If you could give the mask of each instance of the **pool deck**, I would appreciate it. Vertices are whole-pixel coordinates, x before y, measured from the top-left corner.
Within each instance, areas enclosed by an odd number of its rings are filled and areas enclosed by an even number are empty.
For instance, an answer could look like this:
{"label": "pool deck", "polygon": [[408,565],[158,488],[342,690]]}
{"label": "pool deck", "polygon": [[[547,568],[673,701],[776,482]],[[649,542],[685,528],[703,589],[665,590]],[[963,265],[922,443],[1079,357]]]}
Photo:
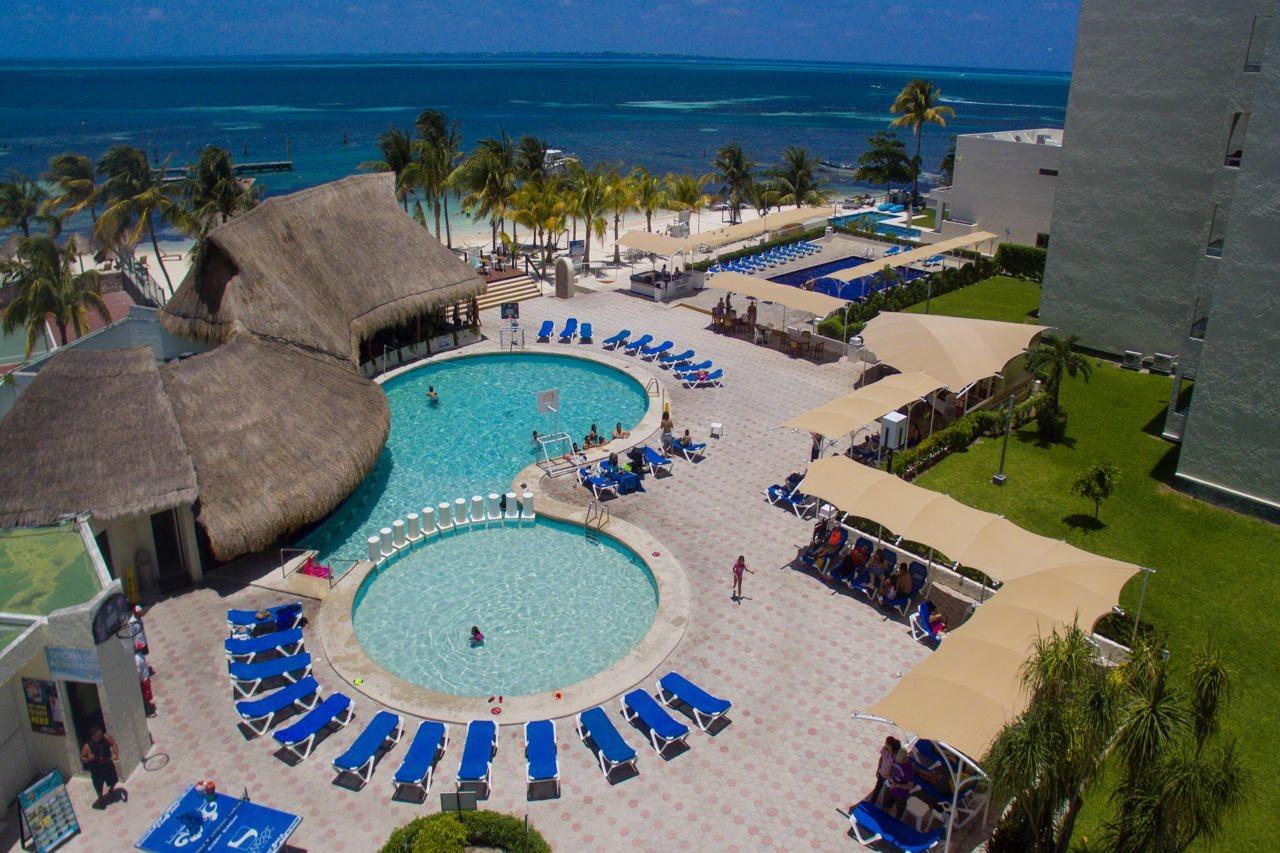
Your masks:
{"label": "pool deck", "polygon": [[[877,750],[892,727],[850,718],[885,694],[903,673],[930,653],[910,638],[906,623],[790,567],[797,545],[808,542],[812,524],[765,502],[762,492],[808,462],[809,436],[777,428],[779,422],[851,389],[855,370],[843,362],[817,364],[710,332],[710,318],[699,312],[659,305],[606,290],[563,302],[545,298],[523,303],[524,324],[575,316],[593,323],[601,339],[623,327],[672,339],[725,368],[725,388],[689,390],[666,383],[676,427],[710,443],[706,458],[698,463],[676,460],[673,477],[645,480],[646,491],[609,501],[615,525],[625,521],[658,540],[683,567],[689,590],[689,624],[661,667],[633,683],[651,690],[656,676],[672,668],[734,703],[729,725],[712,737],[693,728],[687,752],[657,758],[640,732],[620,721],[615,700],[606,705],[609,715],[639,754],[638,775],[608,785],[590,753],[575,737],[572,718],[558,719],[562,797],[527,802],[521,727],[502,726],[487,807],[524,816],[559,850],[682,849],[739,850],[845,850],[855,846],[843,811],[871,790]],[[329,762],[351,743],[379,706],[355,692],[356,724],[328,737],[307,762],[292,768],[276,757],[273,740],[246,739],[237,729],[221,646],[227,607],[255,608],[278,601],[280,593],[212,574],[208,586],[155,603],[147,615],[158,715],[150,723],[155,742],[151,771],[140,767],[125,781],[131,799],[96,812],[88,779],[76,777],[69,786],[84,831],[65,850],[127,850],[186,784],[202,778],[304,817],[290,842],[296,848],[314,851],[375,851],[394,827],[439,808],[439,793],[453,789],[463,739],[463,727],[452,726],[452,741],[424,806],[390,801],[390,778],[407,749],[403,742],[386,756],[365,791],[338,787]],[[567,476],[540,484],[540,496],[584,507],[588,494]],[[746,556],[745,600],[731,602],[731,565],[738,553]],[[307,601],[307,637],[313,654],[321,648],[317,602]],[[321,655],[314,674],[327,692],[346,685]],[[984,837],[970,827],[957,849],[971,849]],[[723,438],[707,439],[712,421],[724,424]],[[500,322],[492,310],[482,315],[490,332]],[[528,349],[557,351],[568,347],[545,343]]]}

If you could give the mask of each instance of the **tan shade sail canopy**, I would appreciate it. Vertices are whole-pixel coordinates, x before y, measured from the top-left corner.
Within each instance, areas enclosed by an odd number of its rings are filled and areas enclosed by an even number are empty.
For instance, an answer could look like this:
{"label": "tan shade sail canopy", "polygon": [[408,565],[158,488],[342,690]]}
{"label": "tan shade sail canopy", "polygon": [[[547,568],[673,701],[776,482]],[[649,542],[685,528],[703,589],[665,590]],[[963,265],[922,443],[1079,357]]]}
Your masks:
{"label": "tan shade sail canopy", "polygon": [[867,324],[861,335],[865,345],[879,361],[901,372],[924,372],[944,383],[952,392],[957,393],[975,382],[1001,372],[1009,361],[1024,351],[1039,333],[1049,327],[1033,325],[945,316],[892,312],[882,312]]}
{"label": "tan shade sail canopy", "polygon": [[787,285],[780,284],[741,273],[728,271],[717,273],[709,282],[709,286],[724,290],[818,315],[824,316],[833,311],[845,309],[849,302],[837,298]]}
{"label": "tan shade sail canopy", "polygon": [[668,257],[688,250],[687,239],[643,231],[628,231],[618,241],[621,246],[647,253],[660,255]]}
{"label": "tan shade sail canopy", "polygon": [[688,238],[686,243],[690,248],[705,245],[713,249],[759,236],[772,231],[802,223],[814,219],[832,217],[836,212],[834,206],[805,207],[780,211],[752,220],[693,235]]}
{"label": "tan shade sail canopy", "polygon": [[921,372],[902,374],[894,374],[835,399],[784,422],[784,427],[806,430],[830,437],[855,432],[886,414],[921,399],[945,385],[941,382]]}
{"label": "tan shade sail canopy", "polygon": [[900,267],[924,261],[930,257],[996,239],[996,235],[989,232],[980,231],[969,235],[952,238],[906,251],[892,256],[888,256],[850,268],[829,273],[828,277],[848,282],[881,272],[886,265]]}

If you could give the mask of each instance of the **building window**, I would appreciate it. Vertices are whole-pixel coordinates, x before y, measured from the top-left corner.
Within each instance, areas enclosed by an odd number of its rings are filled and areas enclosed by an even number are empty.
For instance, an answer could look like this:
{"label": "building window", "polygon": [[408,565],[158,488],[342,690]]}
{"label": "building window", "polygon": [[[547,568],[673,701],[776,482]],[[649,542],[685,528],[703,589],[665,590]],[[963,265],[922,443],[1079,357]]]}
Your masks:
{"label": "building window", "polygon": [[1253,20],[1249,42],[1244,65],[1244,72],[1256,72],[1261,70],[1261,64],[1269,31],[1272,21],[1272,15],[1256,15]]}
{"label": "building window", "polygon": [[1045,233],[1037,233],[1035,243],[1036,248],[1047,249],[1049,246],[1049,234]]}
{"label": "building window", "polygon": [[1039,170],[1039,174],[1043,176],[1058,176],[1059,173],[1057,169],[1041,168]]}
{"label": "building window", "polygon": [[1244,141],[1248,126],[1250,113],[1246,112],[1237,112],[1232,115],[1224,162],[1227,167],[1237,168],[1241,165]]}
{"label": "building window", "polygon": [[1227,225],[1228,206],[1215,204],[1213,210],[1209,238],[1205,253],[1209,257],[1221,257],[1223,253],[1223,247]]}

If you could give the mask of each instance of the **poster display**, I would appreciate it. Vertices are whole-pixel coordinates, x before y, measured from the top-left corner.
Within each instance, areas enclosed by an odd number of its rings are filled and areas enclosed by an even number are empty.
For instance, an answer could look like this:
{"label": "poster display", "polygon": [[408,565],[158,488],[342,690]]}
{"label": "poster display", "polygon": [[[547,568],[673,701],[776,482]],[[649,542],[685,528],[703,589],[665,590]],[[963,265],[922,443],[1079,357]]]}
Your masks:
{"label": "poster display", "polygon": [[55,769],[18,795],[21,814],[23,840],[29,839],[35,853],[44,853],[54,850],[80,832],[78,820],[59,771]]}
{"label": "poster display", "polygon": [[21,679],[25,702],[32,731],[37,733],[62,736],[66,734],[65,724],[55,681],[25,678]]}

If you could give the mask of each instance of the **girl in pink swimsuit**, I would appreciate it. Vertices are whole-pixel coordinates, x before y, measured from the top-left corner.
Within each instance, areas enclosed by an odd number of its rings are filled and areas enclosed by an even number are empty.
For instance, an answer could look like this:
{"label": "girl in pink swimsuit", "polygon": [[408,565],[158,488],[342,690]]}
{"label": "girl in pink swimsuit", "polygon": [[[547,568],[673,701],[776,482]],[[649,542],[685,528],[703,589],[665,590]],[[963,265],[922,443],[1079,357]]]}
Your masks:
{"label": "girl in pink swimsuit", "polygon": [[749,569],[746,565],[744,556],[740,554],[732,568],[733,578],[733,590],[732,601],[739,601],[742,597],[742,584],[744,572],[754,573],[754,571]]}

